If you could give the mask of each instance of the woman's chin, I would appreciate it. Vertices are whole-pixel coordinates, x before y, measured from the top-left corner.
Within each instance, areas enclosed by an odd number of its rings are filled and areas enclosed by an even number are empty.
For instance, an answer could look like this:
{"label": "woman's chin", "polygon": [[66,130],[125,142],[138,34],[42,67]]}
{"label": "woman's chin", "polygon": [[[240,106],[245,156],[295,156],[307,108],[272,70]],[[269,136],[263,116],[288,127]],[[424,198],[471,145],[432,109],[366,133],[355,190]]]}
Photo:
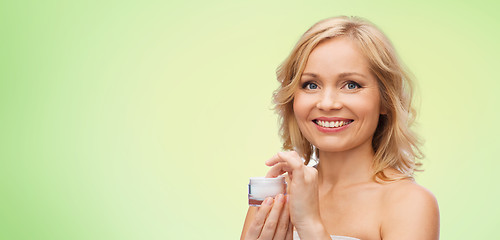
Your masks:
{"label": "woman's chin", "polygon": [[321,152],[334,153],[344,152],[349,150],[353,148],[351,148],[347,146],[338,146],[326,145],[326,144],[323,146],[319,145],[315,145],[317,149]]}

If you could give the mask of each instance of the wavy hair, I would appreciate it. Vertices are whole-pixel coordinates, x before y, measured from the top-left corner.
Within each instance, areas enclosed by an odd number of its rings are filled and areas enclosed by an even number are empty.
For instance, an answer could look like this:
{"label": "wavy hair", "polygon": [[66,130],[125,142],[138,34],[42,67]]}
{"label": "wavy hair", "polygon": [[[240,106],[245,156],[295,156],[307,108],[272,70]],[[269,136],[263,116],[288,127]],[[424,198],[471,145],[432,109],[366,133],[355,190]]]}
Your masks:
{"label": "wavy hair", "polygon": [[[280,128],[279,134],[283,142],[283,150],[296,150],[305,160],[306,165],[315,153],[318,157],[319,152],[301,133],[294,115],[293,108],[294,94],[297,89],[308,58],[312,50],[321,42],[327,39],[339,37],[347,37],[355,43],[368,60],[370,69],[377,78],[381,99],[381,106],[388,112],[380,116],[379,121],[372,140],[372,146],[375,154],[373,163],[374,177],[375,181],[391,181],[406,178],[413,178],[414,171],[422,164],[417,161],[424,157],[419,148],[420,144],[419,138],[410,128],[414,123],[416,111],[412,106],[413,84],[412,78],[399,59],[392,44],[382,31],[368,21],[357,17],[340,16],[322,20],[314,25],[302,35],[290,54],[277,69],[277,80],[281,83],[273,95],[275,109],[279,116]],[[396,177],[390,177],[383,173],[386,168],[393,168],[402,173]]]}

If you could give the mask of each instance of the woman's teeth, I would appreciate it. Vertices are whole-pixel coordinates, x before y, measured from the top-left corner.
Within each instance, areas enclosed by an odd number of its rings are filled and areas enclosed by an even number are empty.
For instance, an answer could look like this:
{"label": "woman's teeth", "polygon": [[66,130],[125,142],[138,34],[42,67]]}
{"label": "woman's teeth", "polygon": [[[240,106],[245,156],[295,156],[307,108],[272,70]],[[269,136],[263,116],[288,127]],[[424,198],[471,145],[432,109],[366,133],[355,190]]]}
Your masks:
{"label": "woman's teeth", "polygon": [[344,126],[349,124],[353,121],[352,120],[344,121],[326,121],[316,120],[315,123],[320,126],[330,128],[335,128]]}

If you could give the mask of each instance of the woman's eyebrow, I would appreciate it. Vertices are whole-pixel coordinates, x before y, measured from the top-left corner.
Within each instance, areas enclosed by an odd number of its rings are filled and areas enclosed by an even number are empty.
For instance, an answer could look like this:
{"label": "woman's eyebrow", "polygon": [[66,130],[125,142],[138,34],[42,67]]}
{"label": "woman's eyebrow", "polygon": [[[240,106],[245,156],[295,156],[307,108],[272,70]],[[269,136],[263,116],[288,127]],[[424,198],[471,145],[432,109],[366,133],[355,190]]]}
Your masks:
{"label": "woman's eyebrow", "polygon": [[308,72],[304,73],[303,72],[302,76],[310,76],[316,78],[318,77],[318,75],[313,73],[306,73]]}
{"label": "woman's eyebrow", "polygon": [[362,77],[366,77],[366,76],[360,73],[354,72],[343,72],[345,73],[340,73],[338,76],[341,78],[347,77],[353,75],[357,75]]}
{"label": "woman's eyebrow", "polygon": [[[342,78],[347,77],[353,75],[357,75],[362,77],[366,77],[366,76],[360,73],[356,72],[343,72],[338,75],[339,78]],[[318,78],[318,75],[314,73],[312,73],[306,72],[301,75],[303,76],[309,76],[314,78]]]}

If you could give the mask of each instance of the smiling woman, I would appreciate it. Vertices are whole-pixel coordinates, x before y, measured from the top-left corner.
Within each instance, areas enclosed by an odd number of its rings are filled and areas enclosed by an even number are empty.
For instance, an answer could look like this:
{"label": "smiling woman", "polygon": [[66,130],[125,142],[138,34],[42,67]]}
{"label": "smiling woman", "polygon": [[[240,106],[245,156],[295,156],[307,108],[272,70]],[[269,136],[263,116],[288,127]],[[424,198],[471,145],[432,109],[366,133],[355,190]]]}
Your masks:
{"label": "smiling woman", "polygon": [[[265,163],[271,167],[266,177],[276,177],[285,173],[288,181],[288,196],[279,195],[265,200],[260,208],[249,207],[241,239],[439,239],[439,210],[434,196],[414,181],[413,174],[419,165],[417,161],[421,156],[416,135],[410,130],[415,114],[411,105],[412,91],[412,82],[399,60],[390,42],[381,31],[372,24],[359,18],[335,17],[318,22],[303,35],[290,55],[278,69],[278,79],[281,85],[274,95],[277,111],[281,120],[281,135],[285,152],[280,152]],[[319,163],[314,167],[306,166],[315,154]]]}

